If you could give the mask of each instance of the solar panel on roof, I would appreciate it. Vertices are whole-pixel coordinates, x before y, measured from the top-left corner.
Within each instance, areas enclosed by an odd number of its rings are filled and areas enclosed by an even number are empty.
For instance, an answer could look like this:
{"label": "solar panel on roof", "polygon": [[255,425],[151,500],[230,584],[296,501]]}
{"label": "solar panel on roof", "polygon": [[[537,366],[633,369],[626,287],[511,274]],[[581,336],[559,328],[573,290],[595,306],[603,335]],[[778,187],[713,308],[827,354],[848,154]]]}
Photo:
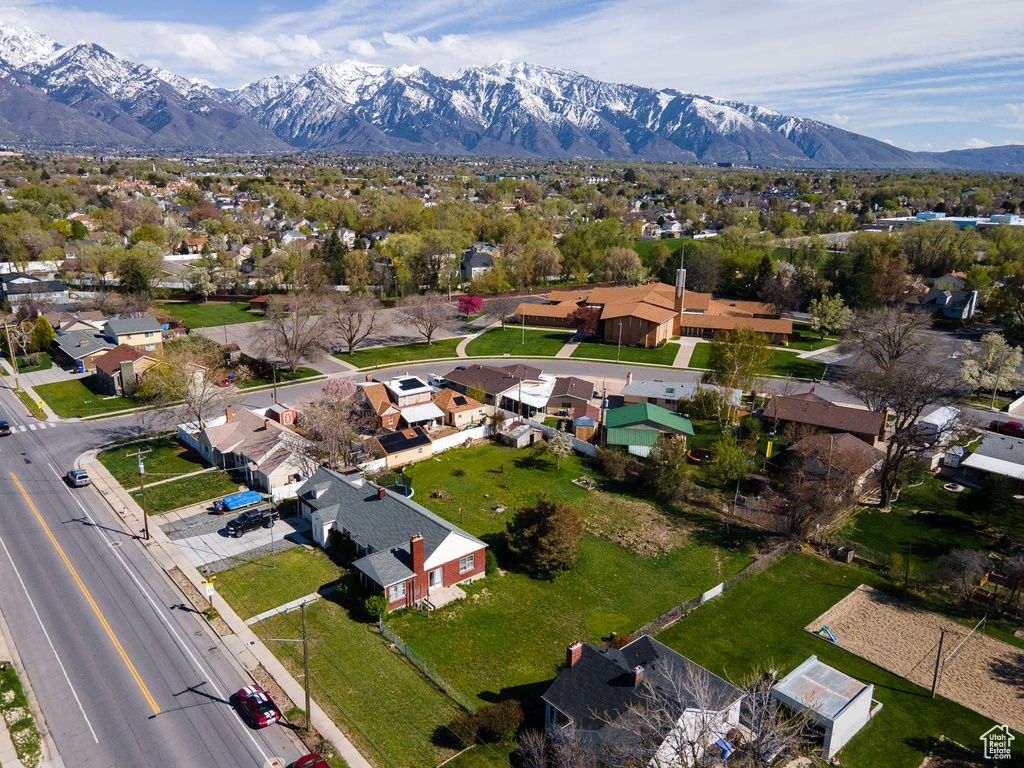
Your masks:
{"label": "solar panel on roof", "polygon": [[407,379],[403,379],[398,382],[399,389],[405,391],[423,386],[421,382],[418,379],[411,378]]}
{"label": "solar panel on roof", "polygon": [[465,396],[458,395],[453,400],[454,404],[459,406],[464,405],[467,403]]}

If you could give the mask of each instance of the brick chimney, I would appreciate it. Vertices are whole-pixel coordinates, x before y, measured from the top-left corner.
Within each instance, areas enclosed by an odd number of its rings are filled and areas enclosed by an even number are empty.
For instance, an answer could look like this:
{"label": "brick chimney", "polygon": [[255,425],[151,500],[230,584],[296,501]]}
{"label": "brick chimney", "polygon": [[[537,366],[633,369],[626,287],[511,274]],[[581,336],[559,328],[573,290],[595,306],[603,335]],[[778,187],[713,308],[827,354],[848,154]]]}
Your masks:
{"label": "brick chimney", "polygon": [[424,573],[424,542],[423,537],[419,534],[414,534],[410,540],[410,550],[412,561],[412,569],[418,576]]}
{"label": "brick chimney", "polygon": [[269,427],[269,419],[265,417],[264,420],[264,424],[263,429],[268,431]]}
{"label": "brick chimney", "polygon": [[382,486],[378,486],[378,499],[382,501],[385,497],[385,488]]}
{"label": "brick chimney", "polygon": [[373,382],[373,379],[372,374],[368,374],[370,373],[366,374],[366,382]]}
{"label": "brick chimney", "polygon": [[583,644],[579,641],[574,641],[569,645],[567,646],[566,655],[566,667],[571,668],[581,657]]}
{"label": "brick chimney", "polygon": [[233,415],[233,410],[231,407],[227,407],[225,412],[226,420],[228,422],[232,419]]}
{"label": "brick chimney", "polygon": [[639,686],[643,680],[644,676],[644,668],[639,665],[632,669],[633,675],[633,683],[634,687]]}

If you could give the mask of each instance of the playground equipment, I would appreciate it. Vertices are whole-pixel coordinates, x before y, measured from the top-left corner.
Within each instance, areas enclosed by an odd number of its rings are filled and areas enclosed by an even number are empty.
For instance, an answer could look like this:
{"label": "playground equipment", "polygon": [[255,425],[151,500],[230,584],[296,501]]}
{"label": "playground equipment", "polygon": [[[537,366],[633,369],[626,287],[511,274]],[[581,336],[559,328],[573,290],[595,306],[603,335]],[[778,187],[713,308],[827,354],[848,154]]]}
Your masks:
{"label": "playground equipment", "polygon": [[823,625],[815,634],[819,636],[826,636],[828,640],[835,644],[839,644],[835,636],[831,630],[827,625]]}

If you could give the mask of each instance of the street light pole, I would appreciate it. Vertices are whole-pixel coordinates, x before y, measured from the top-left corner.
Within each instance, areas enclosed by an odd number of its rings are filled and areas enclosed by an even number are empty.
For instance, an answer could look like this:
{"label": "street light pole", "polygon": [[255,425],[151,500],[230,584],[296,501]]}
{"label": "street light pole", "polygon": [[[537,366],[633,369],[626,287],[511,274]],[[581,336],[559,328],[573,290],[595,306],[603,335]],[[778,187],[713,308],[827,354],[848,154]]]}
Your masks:
{"label": "street light pole", "polygon": [[622,320],[620,319],[618,323],[619,329],[618,339],[617,350],[616,362],[619,362],[620,358],[621,345],[622,325]]}

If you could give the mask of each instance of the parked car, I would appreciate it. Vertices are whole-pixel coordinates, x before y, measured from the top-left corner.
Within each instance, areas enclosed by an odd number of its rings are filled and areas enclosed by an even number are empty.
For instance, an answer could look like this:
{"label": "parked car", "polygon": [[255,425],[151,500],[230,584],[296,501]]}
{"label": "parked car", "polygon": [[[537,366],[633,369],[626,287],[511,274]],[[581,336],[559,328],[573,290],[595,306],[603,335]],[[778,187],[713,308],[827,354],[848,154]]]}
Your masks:
{"label": "parked car", "polygon": [[308,754],[300,758],[292,764],[292,768],[330,768],[327,762],[324,758],[317,754]]}
{"label": "parked car", "polygon": [[260,728],[265,727],[279,721],[282,716],[280,710],[270,697],[266,690],[257,684],[252,684],[237,691],[235,695],[235,703],[246,719],[255,727]]}
{"label": "parked car", "polygon": [[7,421],[0,421],[0,436],[10,435],[12,431],[10,426]]}
{"label": "parked car", "polygon": [[275,520],[280,519],[280,514],[275,508],[264,507],[244,512],[226,524],[226,529],[231,536],[239,539],[246,532],[262,527],[268,528],[273,526]]}
{"label": "parked car", "polygon": [[86,470],[80,469],[72,469],[67,472],[66,477],[67,483],[73,487],[80,487],[89,485],[91,483],[91,479]]}
{"label": "parked car", "polygon": [[991,421],[988,428],[998,433],[1020,438],[1024,438],[1024,426],[1021,422],[1013,421],[1004,422],[1000,421]]}

